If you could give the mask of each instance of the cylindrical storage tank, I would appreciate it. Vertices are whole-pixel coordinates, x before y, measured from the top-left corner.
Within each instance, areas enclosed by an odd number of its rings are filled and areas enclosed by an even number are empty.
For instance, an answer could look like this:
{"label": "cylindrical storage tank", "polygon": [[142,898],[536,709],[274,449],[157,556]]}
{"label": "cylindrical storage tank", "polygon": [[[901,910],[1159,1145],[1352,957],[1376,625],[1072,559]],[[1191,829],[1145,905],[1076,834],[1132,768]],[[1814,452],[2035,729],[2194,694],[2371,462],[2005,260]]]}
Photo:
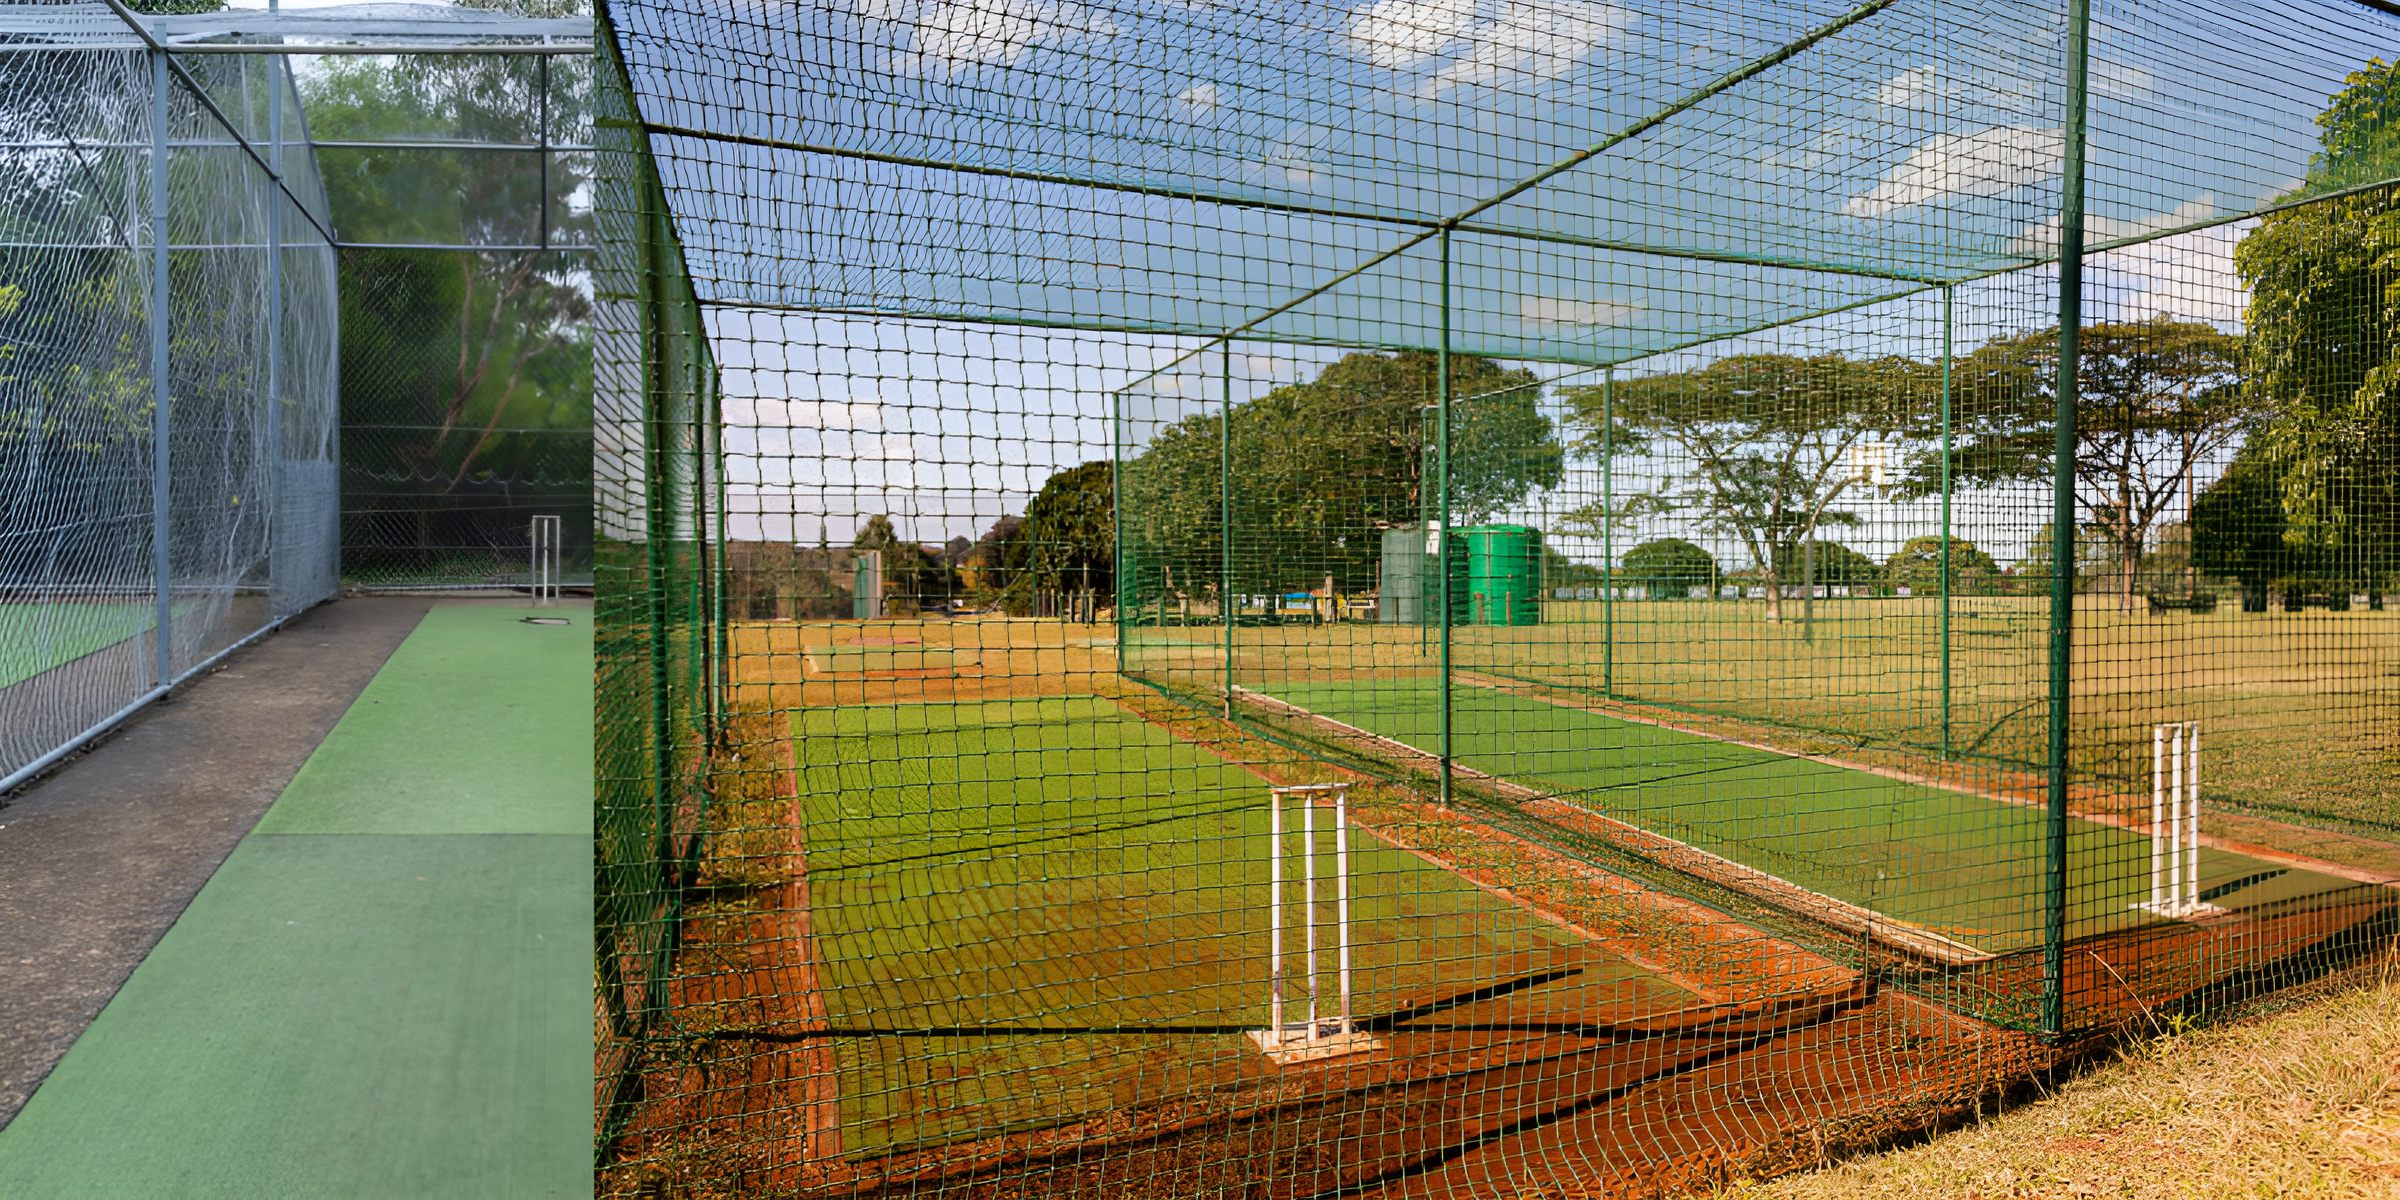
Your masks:
{"label": "cylindrical storage tank", "polygon": [[1483,525],[1460,530],[1465,546],[1468,604],[1464,618],[1468,623],[1490,625],[1532,625],[1540,622],[1540,593],[1542,577],[1542,536],[1539,530],[1524,525]]}
{"label": "cylindrical storage tank", "polygon": [[1415,624],[1425,619],[1424,592],[1427,576],[1426,535],[1423,529],[1412,525],[1384,530],[1382,537],[1377,613],[1379,622]]}

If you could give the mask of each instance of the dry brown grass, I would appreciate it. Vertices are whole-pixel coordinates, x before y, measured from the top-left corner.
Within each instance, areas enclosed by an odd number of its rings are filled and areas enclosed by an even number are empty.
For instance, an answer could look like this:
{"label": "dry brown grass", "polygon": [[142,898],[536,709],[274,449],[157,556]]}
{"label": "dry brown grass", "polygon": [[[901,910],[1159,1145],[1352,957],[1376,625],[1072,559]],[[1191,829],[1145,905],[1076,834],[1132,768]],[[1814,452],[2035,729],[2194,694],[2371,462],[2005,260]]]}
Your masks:
{"label": "dry brown grass", "polygon": [[2175,1200],[2192,1197],[2400,1197],[2400,959],[2388,959],[2361,985],[2263,1019],[2154,1038],[2038,1101],[1916,1147],[1863,1158],[1813,1173],[1726,1189],[1719,1200],[1775,1200],[2081,1197]]}

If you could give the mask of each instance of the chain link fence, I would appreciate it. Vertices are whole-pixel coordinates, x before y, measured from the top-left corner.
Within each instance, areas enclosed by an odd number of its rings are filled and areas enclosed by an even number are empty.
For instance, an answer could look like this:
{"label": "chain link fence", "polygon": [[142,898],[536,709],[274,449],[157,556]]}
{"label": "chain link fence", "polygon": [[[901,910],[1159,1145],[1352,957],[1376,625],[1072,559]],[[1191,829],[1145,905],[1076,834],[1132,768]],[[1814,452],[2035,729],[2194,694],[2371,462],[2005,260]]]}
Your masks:
{"label": "chain link fence", "polygon": [[0,792],[238,645],[331,594],[335,585],[336,265],[325,201],[290,74],[279,60],[227,58],[186,64],[136,50],[88,47],[69,28],[52,36],[19,32],[0,48]]}
{"label": "chain link fence", "polygon": [[496,251],[353,248],[343,251],[342,565],[345,582],[363,588],[524,586],[532,516],[560,516],[562,581],[573,587],[591,583],[591,456],[587,254],[582,251]]}

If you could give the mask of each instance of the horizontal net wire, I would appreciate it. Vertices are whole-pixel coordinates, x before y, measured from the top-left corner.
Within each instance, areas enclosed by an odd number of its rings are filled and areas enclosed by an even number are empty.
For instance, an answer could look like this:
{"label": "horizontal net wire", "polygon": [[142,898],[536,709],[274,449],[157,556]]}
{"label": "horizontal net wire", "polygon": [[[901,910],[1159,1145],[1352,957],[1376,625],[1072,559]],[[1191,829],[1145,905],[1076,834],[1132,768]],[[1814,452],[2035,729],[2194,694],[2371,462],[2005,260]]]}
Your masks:
{"label": "horizontal net wire", "polygon": [[0,789],[72,747],[92,730],[334,591],[335,264],[324,200],[288,71],[270,59],[217,60],[162,74],[147,54],[15,37],[0,54],[0,356]]}
{"label": "horizontal net wire", "polygon": [[624,1195],[1371,1196],[1669,1194],[1790,1168],[1957,1119],[2120,1038],[2229,1012],[2368,960],[2393,937],[2400,780],[2400,475],[2388,277],[2400,136],[2386,126],[2400,21],[2366,5],[1933,2],[1727,6],[1555,2],[694,4],[605,5],[596,193],[601,817],[601,1189]]}

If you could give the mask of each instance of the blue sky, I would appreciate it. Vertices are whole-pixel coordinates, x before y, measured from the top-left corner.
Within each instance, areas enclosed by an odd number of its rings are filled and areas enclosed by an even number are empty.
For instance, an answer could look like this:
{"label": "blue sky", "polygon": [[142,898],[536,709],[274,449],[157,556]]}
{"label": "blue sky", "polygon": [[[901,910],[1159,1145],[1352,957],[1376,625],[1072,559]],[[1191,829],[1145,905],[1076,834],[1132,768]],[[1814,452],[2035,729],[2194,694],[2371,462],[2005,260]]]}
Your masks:
{"label": "blue sky", "polygon": [[[649,120],[841,150],[839,155],[660,137],[661,165],[729,384],[729,450],[752,459],[749,500],[767,537],[842,536],[867,514],[890,511],[923,538],[974,532],[1018,505],[1049,471],[1107,454],[1110,391],[1418,235],[1407,225],[1219,204],[1193,195],[1404,216],[1446,216],[1847,9],[1846,2],[1743,6],[1417,0],[1229,5],[1168,0],[819,0],[797,5],[680,0],[621,11],[636,87]],[[2043,258],[2055,245],[2061,22],[2049,5],[1900,3],[1645,136],[1488,213],[1453,241],[1451,344],[1496,356],[1615,361],[1906,290],[1910,282],[1499,237],[1512,231],[1950,279]],[[2400,50],[2400,25],[2344,0],[2281,5],[2096,4],[2090,225],[2099,239],[2146,236],[2247,212],[2292,188],[2316,147],[2312,117],[2356,64]],[[1426,243],[1262,324],[1255,332],[1291,344],[1264,354],[1297,370],[1353,345],[1434,345],[1440,324],[1439,261]],[[2189,235],[2095,268],[2096,306],[2238,322],[2224,235]],[[1767,336],[1783,348],[1931,354],[1917,298]],[[2040,269],[1960,290],[1962,345],[2046,319],[2051,279]],[[1035,177],[961,175],[905,162],[958,162]],[[1180,192],[1183,198],[1076,187],[1063,178]],[[988,328],[990,318],[1074,327],[1082,332]],[[756,307],[811,309],[848,316],[764,316]],[[1923,514],[1878,518],[1898,539]]]}

